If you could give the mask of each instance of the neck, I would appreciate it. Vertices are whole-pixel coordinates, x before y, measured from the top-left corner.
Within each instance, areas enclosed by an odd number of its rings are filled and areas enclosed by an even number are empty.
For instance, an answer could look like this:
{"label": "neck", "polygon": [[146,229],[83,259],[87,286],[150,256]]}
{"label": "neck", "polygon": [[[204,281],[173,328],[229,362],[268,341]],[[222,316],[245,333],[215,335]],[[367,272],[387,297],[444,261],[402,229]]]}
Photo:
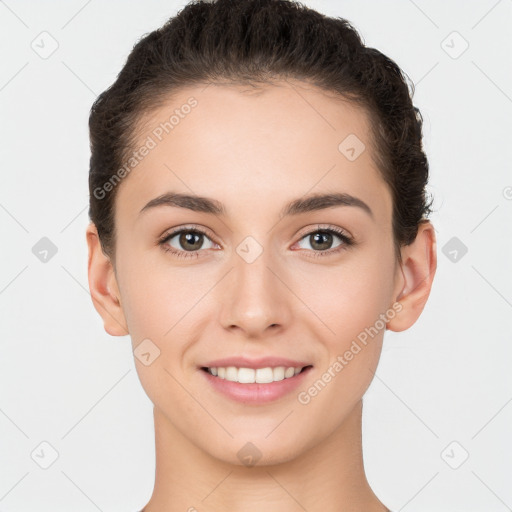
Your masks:
{"label": "neck", "polygon": [[155,486],[150,500],[142,512],[211,512],[223,510],[250,512],[270,511],[293,512],[302,509],[311,512],[330,510],[341,512],[384,512],[388,510],[377,498],[368,484],[363,467],[361,431],[362,402],[360,401],[340,427],[319,444],[289,461],[274,465],[248,467],[229,464],[212,457],[194,445],[174,427],[158,409],[154,408],[156,455]]}

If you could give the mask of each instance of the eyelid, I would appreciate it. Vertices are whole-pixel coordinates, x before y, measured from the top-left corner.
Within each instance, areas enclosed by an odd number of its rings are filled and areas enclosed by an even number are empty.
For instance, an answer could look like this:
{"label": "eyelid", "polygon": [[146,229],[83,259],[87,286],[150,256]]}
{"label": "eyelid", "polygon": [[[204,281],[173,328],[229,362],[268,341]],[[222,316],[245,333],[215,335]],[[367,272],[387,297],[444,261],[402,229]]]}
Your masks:
{"label": "eyelid", "polygon": [[317,251],[300,249],[300,252],[305,252],[307,258],[313,258],[334,256],[357,245],[357,243],[353,236],[344,229],[338,226],[328,225],[324,227],[318,223],[315,228],[310,228],[307,232],[302,235],[294,245],[298,244],[313,234],[322,232],[331,234],[338,238],[341,242],[338,246],[325,250]]}
{"label": "eyelid", "polygon": [[299,240],[318,231],[334,231],[345,236],[350,239],[354,239],[350,232],[343,228],[335,225],[327,224],[315,224],[315,225],[304,228],[299,231],[296,236],[298,236]]}
{"label": "eyelid", "polygon": [[165,230],[163,234],[158,237],[158,241],[160,242],[180,233],[184,231],[195,231],[200,233],[204,235],[217,245],[221,245],[211,233],[208,229],[202,226],[194,224],[186,224],[188,225],[179,226]]}
{"label": "eyelid", "polygon": [[[300,242],[305,238],[317,232],[330,232],[339,238],[342,243],[333,249],[328,249],[324,251],[305,250],[316,256],[327,255],[332,254],[356,244],[352,235],[343,228],[334,225],[324,224],[317,224],[315,225],[301,229],[295,236],[299,238],[292,244],[295,245]],[[167,229],[158,239],[157,244],[161,246],[167,245],[166,242],[171,238],[183,232],[197,232],[203,235],[215,244],[222,248],[222,244],[216,241],[216,237],[211,235],[208,229],[196,224],[189,224]],[[176,255],[183,255],[199,257],[200,254],[208,249],[200,249],[196,251],[186,251],[174,248],[164,248],[165,252],[170,252]]]}
{"label": "eyelid", "polygon": [[[165,230],[158,238],[159,241],[164,240],[171,236],[187,230],[200,232],[209,238],[218,245],[222,246],[211,233],[208,229],[196,224],[186,224],[188,225],[179,226]],[[340,227],[328,224],[316,224],[316,225],[304,228],[298,231],[295,236],[299,237],[297,241],[301,240],[301,239],[318,231],[327,230],[331,230],[339,232],[352,240],[352,235],[346,230]]]}

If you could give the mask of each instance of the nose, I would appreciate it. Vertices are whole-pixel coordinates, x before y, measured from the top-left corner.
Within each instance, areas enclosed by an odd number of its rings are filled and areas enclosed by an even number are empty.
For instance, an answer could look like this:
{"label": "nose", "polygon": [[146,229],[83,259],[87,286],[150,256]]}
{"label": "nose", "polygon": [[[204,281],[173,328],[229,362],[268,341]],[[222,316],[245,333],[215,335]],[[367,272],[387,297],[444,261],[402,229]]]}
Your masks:
{"label": "nose", "polygon": [[234,268],[230,273],[222,290],[220,320],[224,328],[231,331],[239,331],[247,338],[260,338],[268,334],[272,331],[280,331],[290,324],[293,295],[285,284],[286,278],[270,256],[270,251],[264,251],[255,261],[249,262],[237,254],[233,255]]}

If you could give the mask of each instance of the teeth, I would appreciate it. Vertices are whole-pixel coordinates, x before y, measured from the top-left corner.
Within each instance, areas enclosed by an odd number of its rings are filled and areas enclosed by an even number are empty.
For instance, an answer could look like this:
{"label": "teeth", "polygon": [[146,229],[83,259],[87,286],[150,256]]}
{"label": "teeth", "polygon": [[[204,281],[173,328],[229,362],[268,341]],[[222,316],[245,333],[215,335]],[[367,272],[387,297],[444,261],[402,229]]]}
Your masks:
{"label": "teeth", "polygon": [[269,367],[259,369],[243,368],[238,368],[231,366],[229,367],[216,367],[208,368],[208,372],[223,379],[234,382],[245,383],[269,383],[293,377],[293,376],[299,374],[303,367],[286,367],[282,366],[273,368]]}

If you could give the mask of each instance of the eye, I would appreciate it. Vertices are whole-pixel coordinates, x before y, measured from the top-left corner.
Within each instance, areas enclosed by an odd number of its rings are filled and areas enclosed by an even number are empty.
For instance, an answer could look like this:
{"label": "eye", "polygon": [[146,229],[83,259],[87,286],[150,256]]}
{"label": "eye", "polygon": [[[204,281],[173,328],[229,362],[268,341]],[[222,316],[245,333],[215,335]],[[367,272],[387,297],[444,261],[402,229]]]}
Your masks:
{"label": "eye", "polygon": [[[339,252],[355,244],[354,240],[340,228],[334,227],[323,228],[319,225],[315,231],[311,231],[298,241],[299,247],[313,250],[315,256],[323,256]],[[299,246],[305,241],[310,248]],[[333,245],[335,242],[337,238],[340,242],[336,245]]]}
{"label": "eye", "polygon": [[172,253],[179,257],[199,257],[198,253],[200,249],[209,249],[217,246],[207,235],[204,231],[199,228],[196,227],[192,228],[183,228],[164,235],[158,242],[162,247],[164,251]]}
{"label": "eye", "polygon": [[[208,249],[217,248],[220,246],[212,241],[205,231],[198,227],[180,228],[166,234],[157,242],[165,252],[170,252],[178,257],[200,257],[200,249]],[[299,247],[308,249],[308,247],[302,247],[301,243],[307,242],[312,253],[313,257],[330,255],[340,252],[350,246],[355,245],[355,241],[341,229],[336,227],[325,227],[317,226],[317,229],[306,234],[297,243]],[[339,242],[337,245],[333,245],[337,238]]]}

